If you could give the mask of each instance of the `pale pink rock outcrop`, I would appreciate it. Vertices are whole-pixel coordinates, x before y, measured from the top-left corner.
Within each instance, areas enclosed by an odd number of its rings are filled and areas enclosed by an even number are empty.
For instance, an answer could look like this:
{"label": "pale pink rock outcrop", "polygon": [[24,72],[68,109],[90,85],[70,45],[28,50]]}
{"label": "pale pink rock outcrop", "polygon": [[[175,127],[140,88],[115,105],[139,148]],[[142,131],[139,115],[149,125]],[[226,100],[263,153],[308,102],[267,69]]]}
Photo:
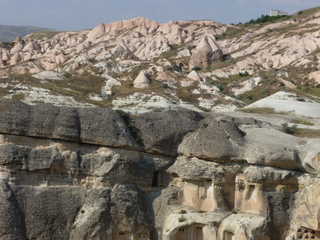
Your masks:
{"label": "pale pink rock outcrop", "polygon": [[187,76],[187,77],[196,81],[200,81],[199,82],[201,81],[201,77],[199,75],[196,71],[191,71]]}
{"label": "pale pink rock outcrop", "polygon": [[10,54],[12,54],[12,55],[22,50],[24,46],[21,42],[17,42],[19,43],[16,43],[14,47],[10,50]]}
{"label": "pale pink rock outcrop", "polygon": [[30,42],[21,50],[24,51],[28,51],[32,52],[33,51],[37,51],[41,50],[40,44],[39,46],[38,44],[34,42]]}
{"label": "pale pink rock outcrop", "polygon": [[140,17],[130,19],[116,22],[108,24],[101,24],[92,30],[88,35],[88,40],[93,40],[100,37],[104,34],[108,32],[116,31],[117,32],[122,30],[123,29],[131,29],[135,27],[140,27],[141,33],[145,33],[147,29],[148,34],[149,33],[155,30],[159,25],[157,22],[153,21]]}
{"label": "pale pink rock outcrop", "polygon": [[62,54],[60,54],[58,55],[53,57],[53,61],[57,64],[59,64],[57,65],[63,64],[68,61],[68,58]]}
{"label": "pale pink rock outcrop", "polygon": [[141,71],[140,73],[134,81],[133,84],[134,82],[134,87],[137,88],[145,88],[149,87],[150,83],[150,80],[147,75],[144,71]]}
{"label": "pale pink rock outcrop", "polygon": [[189,64],[189,68],[191,69],[195,67],[205,68],[215,63],[222,62],[223,60],[223,52],[212,35],[205,35],[201,40],[197,46],[192,53]]}
{"label": "pale pink rock outcrop", "polygon": [[14,65],[21,61],[22,61],[22,59],[21,55],[17,52],[18,53],[15,53],[12,57],[10,61],[10,65]]}

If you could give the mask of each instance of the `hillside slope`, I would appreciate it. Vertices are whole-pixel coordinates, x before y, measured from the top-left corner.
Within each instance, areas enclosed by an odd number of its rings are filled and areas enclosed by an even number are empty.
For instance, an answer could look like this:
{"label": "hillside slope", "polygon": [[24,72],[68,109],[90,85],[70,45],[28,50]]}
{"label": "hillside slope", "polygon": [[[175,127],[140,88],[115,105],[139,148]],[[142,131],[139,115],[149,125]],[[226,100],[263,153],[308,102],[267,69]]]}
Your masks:
{"label": "hillside slope", "polygon": [[246,105],[280,91],[291,92],[318,103],[320,94],[320,53],[319,49],[320,9],[316,8],[302,11],[294,15],[264,23],[253,24],[225,25],[208,20],[170,22],[162,24],[139,17],[108,24],[101,24],[94,29],[77,32],[43,32],[31,34],[12,44],[0,46],[0,73],[3,83],[2,97],[22,100],[28,103],[49,102],[60,105],[104,106],[140,112],[152,109],[170,108],[177,105],[196,110],[217,111],[229,111]]}
{"label": "hillside slope", "polygon": [[21,26],[1,25],[0,23],[0,42],[9,42],[14,41],[17,36],[23,37],[29,34],[34,32],[47,31],[55,31],[55,30],[48,28],[42,28],[30,26]]}

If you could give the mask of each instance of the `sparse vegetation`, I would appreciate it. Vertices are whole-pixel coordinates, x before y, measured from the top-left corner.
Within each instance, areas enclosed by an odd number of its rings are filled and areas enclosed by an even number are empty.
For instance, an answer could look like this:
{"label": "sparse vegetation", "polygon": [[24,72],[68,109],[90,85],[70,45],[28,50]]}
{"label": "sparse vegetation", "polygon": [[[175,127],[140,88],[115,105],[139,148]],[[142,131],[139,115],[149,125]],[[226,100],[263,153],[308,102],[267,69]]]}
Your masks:
{"label": "sparse vegetation", "polygon": [[122,79],[124,78],[129,79],[133,81],[139,74],[141,71],[147,69],[150,65],[149,63],[145,62],[140,62],[142,63],[137,66],[133,67],[131,70],[119,73],[113,73],[112,76],[113,77],[117,79]]}
{"label": "sparse vegetation", "polygon": [[247,30],[242,27],[238,26],[229,26],[225,32],[219,35],[215,35],[216,40],[221,40],[233,38],[238,37],[244,34],[244,32],[247,32]]}
{"label": "sparse vegetation", "polygon": [[[53,94],[59,94],[72,97],[76,100],[82,102],[89,102],[94,101],[89,99],[89,94],[95,94],[100,95],[102,86],[105,84],[105,79],[85,72],[85,73],[80,75],[76,74],[67,78],[63,81],[43,81],[35,78],[27,74],[15,74],[11,75],[6,79],[2,79],[2,83],[6,82],[10,84],[11,82],[18,83],[32,87],[36,87],[43,88],[49,90]],[[13,99],[22,100],[24,96],[22,93],[13,95]],[[104,102],[99,102],[100,106],[109,106]]]}
{"label": "sparse vegetation", "polygon": [[138,128],[134,125],[134,121],[132,119],[129,114],[121,110],[117,110],[118,113],[123,119],[127,125],[132,136],[135,139],[136,143],[137,143],[143,146],[143,141],[141,137],[141,134]]}
{"label": "sparse vegetation", "polygon": [[230,212],[233,214],[237,214],[238,213],[236,209],[234,209]]}
{"label": "sparse vegetation", "polygon": [[169,45],[170,49],[170,51],[162,53],[159,57],[155,58],[154,57],[154,62],[156,62],[161,59],[169,59],[174,56],[177,56],[175,55],[179,52],[179,48],[180,49],[185,45]]}
{"label": "sparse vegetation", "polygon": [[61,32],[55,31],[43,31],[39,32],[35,32],[30,35],[30,37],[34,38],[35,39],[40,39],[47,38],[49,39],[60,33]]}
{"label": "sparse vegetation", "polygon": [[182,209],[182,211],[181,209],[179,213],[182,214],[186,214],[188,212],[186,210]]}
{"label": "sparse vegetation", "polygon": [[23,100],[25,96],[23,93],[20,93],[12,95],[12,99],[17,100]]}
{"label": "sparse vegetation", "polygon": [[190,70],[193,71],[200,71],[201,69],[201,68],[197,66],[195,67],[194,67]]}
{"label": "sparse vegetation", "polygon": [[186,87],[179,87],[177,90],[177,95],[181,100],[186,102],[191,103],[197,106],[199,103],[198,104],[198,99],[196,95],[192,93],[192,89],[193,90],[198,87],[197,86],[198,83],[195,82],[190,85]]}
{"label": "sparse vegetation", "polygon": [[299,11],[291,16],[298,19],[307,18],[305,17],[310,17],[310,15],[311,15],[319,11],[320,11],[320,7],[314,7],[316,8],[307,9]]}
{"label": "sparse vegetation", "polygon": [[259,18],[255,19],[252,19],[246,23],[244,24],[253,24],[266,23],[275,21],[281,19],[288,19],[291,17],[289,16],[283,15],[279,16],[275,16],[263,15],[263,13]]}
{"label": "sparse vegetation", "polygon": [[237,109],[237,111],[239,111],[247,113],[252,113],[267,114],[276,114],[275,110],[273,109],[275,108],[269,108],[265,107],[263,108],[247,108]]}
{"label": "sparse vegetation", "polygon": [[244,180],[238,180],[236,184],[236,189],[239,191],[243,191],[245,189],[245,185]]}
{"label": "sparse vegetation", "polygon": [[310,126],[315,124],[305,119],[298,118],[294,118],[290,121],[295,124],[309,125]]}
{"label": "sparse vegetation", "polygon": [[10,50],[14,45],[16,43],[12,42],[0,42],[0,48],[5,48],[6,50]]}
{"label": "sparse vegetation", "polygon": [[320,129],[308,129],[302,128],[298,128],[291,134],[297,137],[306,138],[320,138]]}
{"label": "sparse vegetation", "polygon": [[294,134],[294,133],[297,129],[297,125],[295,124],[291,125],[291,126],[287,123],[283,123],[282,125],[281,123],[282,129],[281,129],[284,133],[293,134]]}

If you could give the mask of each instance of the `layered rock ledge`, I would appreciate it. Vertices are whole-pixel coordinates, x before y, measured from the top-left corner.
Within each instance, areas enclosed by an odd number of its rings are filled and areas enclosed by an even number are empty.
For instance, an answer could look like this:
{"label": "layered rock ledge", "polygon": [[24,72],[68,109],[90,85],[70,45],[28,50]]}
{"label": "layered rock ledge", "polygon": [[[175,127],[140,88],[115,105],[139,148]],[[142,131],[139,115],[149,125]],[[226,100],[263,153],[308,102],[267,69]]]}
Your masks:
{"label": "layered rock ledge", "polygon": [[184,109],[169,110],[160,113],[152,112],[139,115],[131,115],[109,109],[97,108],[76,108],[58,107],[46,104],[32,106],[16,101],[2,101],[0,105],[0,216],[7,221],[0,221],[0,239],[161,239],[165,240],[190,239],[319,239],[320,232],[318,215],[319,207],[319,173],[320,139],[302,139],[282,132],[270,124],[250,118],[239,118],[210,113],[200,113]]}

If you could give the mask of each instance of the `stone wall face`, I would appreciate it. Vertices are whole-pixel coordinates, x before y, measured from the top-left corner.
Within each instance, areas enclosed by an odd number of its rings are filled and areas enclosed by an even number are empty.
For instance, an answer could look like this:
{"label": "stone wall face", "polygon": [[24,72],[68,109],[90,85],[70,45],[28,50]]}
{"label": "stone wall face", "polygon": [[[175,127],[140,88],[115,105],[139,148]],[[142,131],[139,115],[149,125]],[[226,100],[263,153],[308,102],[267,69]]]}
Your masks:
{"label": "stone wall face", "polygon": [[0,221],[0,239],[99,239],[116,240],[129,239],[182,240],[273,239],[319,239],[319,184],[317,161],[310,160],[310,156],[319,156],[320,139],[304,140],[282,133],[268,125],[253,119],[234,118],[212,114],[203,114],[183,109],[144,114],[135,117],[123,116],[115,111],[103,109],[60,108],[49,105],[30,106],[17,102],[0,102],[1,113],[0,122],[0,216],[7,221]]}

